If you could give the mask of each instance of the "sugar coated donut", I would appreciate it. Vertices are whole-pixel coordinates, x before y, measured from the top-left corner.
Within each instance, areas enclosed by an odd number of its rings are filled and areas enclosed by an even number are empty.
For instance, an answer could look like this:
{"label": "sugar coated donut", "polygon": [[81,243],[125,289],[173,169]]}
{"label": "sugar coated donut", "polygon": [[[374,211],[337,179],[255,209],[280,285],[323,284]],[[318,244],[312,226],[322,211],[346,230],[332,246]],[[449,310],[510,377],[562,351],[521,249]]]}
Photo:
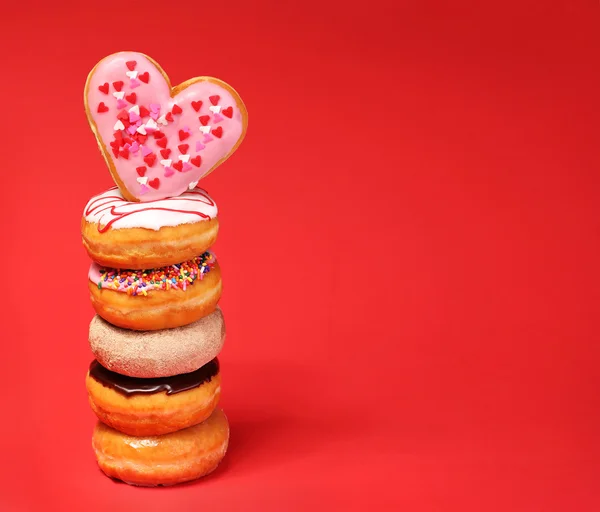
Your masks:
{"label": "sugar coated donut", "polygon": [[192,323],[214,311],[220,298],[222,289],[220,268],[214,255],[208,251],[193,259],[179,264],[148,270],[119,270],[102,267],[95,263],[91,265],[89,273],[89,286],[91,301],[96,313],[108,322],[122,328],[136,330],[155,330],[178,327]]}
{"label": "sugar coated donut", "polygon": [[203,190],[198,188],[184,192],[181,196],[141,203],[126,201],[117,188],[113,188],[92,198],[85,207],[81,228],[83,244],[91,259],[105,267],[139,269],[161,267],[189,260],[210,248],[216,242],[218,231],[217,206],[213,199]]}
{"label": "sugar coated donut", "polygon": [[96,361],[92,362],[86,377],[86,384],[91,408],[102,422],[124,433],[137,436],[165,434],[200,423],[210,416],[217,405],[220,397],[220,382],[219,361],[215,359],[193,372],[175,376],[149,379],[142,379],[120,375],[105,368]]}
{"label": "sugar coated donut", "polygon": [[121,480],[132,485],[145,486],[171,485],[193,480],[206,475],[215,470],[224,457],[227,450],[229,439],[229,426],[226,416],[220,409],[216,409],[210,417],[202,423],[173,433],[157,436],[134,437],[120,432],[100,422],[96,426],[93,434],[92,443],[100,468],[107,476]]}
{"label": "sugar coated donut", "polygon": [[226,332],[222,310],[217,306],[215,311],[195,322],[182,327],[155,331],[132,331],[113,326],[96,315],[90,323],[89,336],[90,347],[97,361],[106,368],[114,372],[132,377],[145,378],[165,377],[192,372],[215,358],[220,352],[224,344]]}

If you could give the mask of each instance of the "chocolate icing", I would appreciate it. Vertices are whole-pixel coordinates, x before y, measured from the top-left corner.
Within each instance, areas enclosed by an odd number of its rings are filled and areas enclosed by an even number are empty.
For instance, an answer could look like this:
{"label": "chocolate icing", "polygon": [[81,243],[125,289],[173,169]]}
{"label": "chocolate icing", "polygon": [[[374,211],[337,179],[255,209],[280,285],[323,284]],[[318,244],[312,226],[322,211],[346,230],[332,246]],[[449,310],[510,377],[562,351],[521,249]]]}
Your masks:
{"label": "chocolate icing", "polygon": [[125,396],[129,396],[139,394],[152,394],[166,391],[167,395],[183,392],[200,386],[202,384],[209,381],[219,373],[219,363],[217,357],[194,372],[177,375],[169,377],[151,378],[140,378],[125,376],[109,370],[104,367],[95,359],[90,365],[89,375],[98,382],[107,387],[111,388]]}

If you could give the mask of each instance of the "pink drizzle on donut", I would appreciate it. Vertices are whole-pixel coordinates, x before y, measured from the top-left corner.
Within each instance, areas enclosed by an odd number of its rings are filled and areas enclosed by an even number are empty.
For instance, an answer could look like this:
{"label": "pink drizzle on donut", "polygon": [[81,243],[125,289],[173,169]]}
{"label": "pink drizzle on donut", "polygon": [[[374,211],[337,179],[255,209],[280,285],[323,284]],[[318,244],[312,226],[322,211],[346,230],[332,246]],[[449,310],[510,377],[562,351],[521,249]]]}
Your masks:
{"label": "pink drizzle on donut", "polygon": [[[141,203],[126,201],[119,192],[117,187],[113,187],[104,193],[91,199],[84,210],[84,215],[89,222],[97,222],[99,233],[105,233],[117,222],[134,215],[140,217],[138,222],[129,222],[126,227],[141,227],[157,230],[164,226],[171,226],[211,219],[216,216],[217,210],[216,204],[206,191],[198,188],[184,193],[180,196]],[[150,220],[147,212],[168,212],[179,216],[175,217],[171,215],[169,221],[164,217],[153,216]],[[183,209],[182,206],[189,206]],[[140,218],[145,214],[145,218]]]}

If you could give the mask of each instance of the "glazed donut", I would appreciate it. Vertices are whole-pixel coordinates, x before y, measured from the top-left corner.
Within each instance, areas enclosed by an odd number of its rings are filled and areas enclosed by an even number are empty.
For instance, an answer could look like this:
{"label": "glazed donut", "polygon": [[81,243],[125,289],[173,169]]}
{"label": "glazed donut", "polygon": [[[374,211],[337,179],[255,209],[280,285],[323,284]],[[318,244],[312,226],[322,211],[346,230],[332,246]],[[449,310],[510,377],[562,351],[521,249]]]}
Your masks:
{"label": "glazed donut", "polygon": [[133,437],[115,430],[100,422],[96,425],[92,439],[92,445],[100,468],[107,476],[121,480],[132,485],[145,486],[172,485],[196,479],[206,475],[215,470],[224,457],[227,450],[229,439],[229,426],[226,416],[219,408],[205,421],[197,425],[165,435],[145,437]]}
{"label": "glazed donut", "polygon": [[169,433],[200,423],[210,416],[218,403],[220,396],[220,381],[219,363],[216,358],[193,372],[169,377],[145,379],[124,376],[106,369],[96,361],[92,362],[86,377],[86,384],[91,408],[102,422],[124,433],[137,436],[158,435]]}
{"label": "glazed donut", "polygon": [[136,330],[155,330],[179,327],[192,323],[214,311],[220,298],[222,289],[220,268],[214,255],[208,251],[191,260],[171,266],[148,270],[119,270],[101,267],[93,262],[89,272],[89,288],[91,301],[96,313],[108,322],[122,328]]}
{"label": "glazed donut", "polygon": [[166,266],[189,260],[210,248],[216,242],[218,231],[217,206],[211,197],[203,190],[198,188],[185,192],[180,196],[143,203],[126,201],[117,188],[113,188],[90,199],[84,211],[81,228],[83,244],[91,259],[103,266],[114,268],[144,269]]}
{"label": "glazed donut", "polygon": [[215,311],[195,322],[186,326],[158,331],[132,331],[113,326],[96,315],[91,321],[89,331],[89,343],[96,360],[103,366],[111,371],[132,377],[145,378],[165,377],[192,372],[217,357],[223,347],[226,333],[222,310],[217,306]]}

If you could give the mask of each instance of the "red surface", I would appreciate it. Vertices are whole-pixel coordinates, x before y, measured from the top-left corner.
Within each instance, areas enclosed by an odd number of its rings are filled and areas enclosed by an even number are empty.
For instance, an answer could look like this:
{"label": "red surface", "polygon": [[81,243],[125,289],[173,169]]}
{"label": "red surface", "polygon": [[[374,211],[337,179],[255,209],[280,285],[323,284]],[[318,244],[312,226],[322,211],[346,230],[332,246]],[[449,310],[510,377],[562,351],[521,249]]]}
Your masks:
{"label": "red surface", "polygon": [[[273,2],[184,2],[179,14],[164,15],[158,8],[171,2],[129,4],[106,2],[10,2],[0,16],[2,67],[2,260],[21,276],[20,285],[3,279],[0,510],[249,510],[590,511],[599,509],[600,431],[598,314],[599,298],[599,5],[597,1],[441,2]],[[82,380],[91,357],[85,332],[92,313],[86,294],[87,259],[79,241],[80,214],[87,199],[111,183],[83,114],[82,93],[86,74],[101,56],[123,49],[142,50],[157,59],[176,83],[201,73],[220,77],[237,87],[251,112],[248,136],[236,155],[204,182],[221,207],[222,232],[216,248],[225,276],[224,310],[230,335],[223,353],[224,406],[232,425],[231,449],[222,467],[206,480],[176,489],[135,489],[102,477],[89,446],[93,420]]]}

